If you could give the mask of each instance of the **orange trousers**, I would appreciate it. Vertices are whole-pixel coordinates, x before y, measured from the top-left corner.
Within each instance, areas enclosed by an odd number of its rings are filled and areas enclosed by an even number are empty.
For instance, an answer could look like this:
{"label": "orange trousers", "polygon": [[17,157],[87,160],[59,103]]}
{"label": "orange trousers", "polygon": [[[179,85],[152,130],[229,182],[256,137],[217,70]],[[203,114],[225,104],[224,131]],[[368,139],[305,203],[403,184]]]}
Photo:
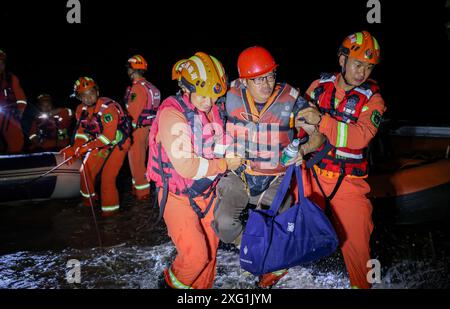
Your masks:
{"label": "orange trousers", "polygon": [[84,159],[84,163],[81,167],[80,171],[81,181],[81,193],[83,197],[83,204],[90,207],[89,195],[96,200],[95,185],[96,176],[101,172],[101,205],[103,214],[110,213],[118,210],[120,206],[119,199],[119,194],[116,185],[116,178],[120,170],[126,155],[130,142],[128,139],[123,146],[122,150],[116,145],[112,150],[109,148],[95,149],[86,155]]}
{"label": "orange trousers", "polygon": [[[164,214],[164,219],[167,226],[168,232],[177,250],[177,255],[169,270],[171,286],[178,288],[184,288],[205,289],[212,288],[216,272],[216,257],[219,240],[212,228],[210,223],[214,220],[213,212],[215,200],[206,216],[202,219],[197,216],[186,197],[178,196],[169,192]],[[205,199],[195,199],[198,205],[204,212],[211,198]],[[161,201],[162,197],[162,190],[160,190],[158,200]]]}
{"label": "orange trousers", "polygon": [[[333,214],[331,221],[337,233],[345,263],[350,279],[350,283],[352,287],[365,288],[370,288],[371,284],[367,280],[367,274],[370,269],[367,267],[367,263],[370,259],[370,237],[373,230],[372,211],[372,205],[366,194],[370,192],[370,188],[368,184],[364,179],[345,177],[339,189],[331,201],[332,214]],[[325,208],[325,200],[311,172],[308,174],[304,172],[303,174],[308,176],[305,187],[305,193],[310,199],[323,208]],[[318,174],[320,183],[326,195],[329,196],[333,190],[336,184],[337,178],[329,178]]]}
{"label": "orange trousers", "polygon": [[130,148],[128,154],[128,159],[131,172],[132,178],[133,191],[136,197],[140,198],[150,194],[150,185],[145,175],[146,171],[146,155],[148,148],[148,138],[150,126],[139,128],[133,131],[133,143]]}
{"label": "orange trousers", "polygon": [[0,112],[0,153],[19,153],[23,150],[24,142],[24,138],[20,121],[13,117],[12,113],[6,112]]}

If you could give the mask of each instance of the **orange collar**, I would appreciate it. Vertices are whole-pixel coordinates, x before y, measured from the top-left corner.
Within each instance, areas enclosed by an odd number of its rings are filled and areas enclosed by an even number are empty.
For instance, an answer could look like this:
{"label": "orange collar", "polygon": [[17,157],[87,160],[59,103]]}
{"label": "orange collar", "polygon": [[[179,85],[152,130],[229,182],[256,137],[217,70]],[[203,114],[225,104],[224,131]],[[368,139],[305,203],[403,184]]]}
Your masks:
{"label": "orange collar", "polygon": [[253,122],[259,122],[259,121],[262,116],[267,110],[275,101],[275,99],[279,93],[281,86],[277,84],[272,94],[269,98],[265,104],[264,108],[259,113],[258,110],[255,104],[253,97],[250,95],[249,91],[246,91],[247,100],[251,109],[250,112],[255,120],[255,118],[258,120]]}

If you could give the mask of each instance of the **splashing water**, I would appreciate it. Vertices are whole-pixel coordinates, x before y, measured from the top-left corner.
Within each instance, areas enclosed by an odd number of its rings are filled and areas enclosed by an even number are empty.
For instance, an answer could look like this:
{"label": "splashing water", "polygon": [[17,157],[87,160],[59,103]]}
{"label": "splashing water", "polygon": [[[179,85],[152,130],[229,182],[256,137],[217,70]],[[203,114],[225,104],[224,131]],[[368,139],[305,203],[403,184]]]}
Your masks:
{"label": "splashing water", "polygon": [[[105,249],[95,248],[98,244],[91,211],[79,205],[79,200],[57,201],[34,203],[20,207],[1,207],[0,212],[0,288],[158,288],[162,271],[171,264],[176,255],[176,251],[168,236],[164,223],[154,224],[159,211],[151,207],[152,201],[136,201],[129,193],[123,193],[122,198],[121,212],[117,217],[97,220]],[[384,226],[381,222],[376,224],[373,247],[375,256],[381,263],[381,282],[374,284],[373,288],[450,288],[450,232],[447,227],[396,227]],[[313,264],[294,267],[274,288],[287,289],[346,289],[350,287],[342,255],[338,252]],[[219,289],[255,289],[258,278],[242,270],[239,264],[239,253],[237,248],[222,248],[218,250],[217,265],[217,275],[213,287]],[[66,276],[70,268],[66,263],[72,259],[79,260],[81,265],[81,283],[67,283]]]}
{"label": "splashing water", "polygon": [[[92,249],[86,250],[66,249],[59,252],[55,251],[47,251],[39,253],[21,252],[0,256],[0,288],[151,288],[158,288],[158,281],[163,269],[169,266],[176,253],[174,246],[170,243],[150,247],[130,246],[126,245],[107,249]],[[309,289],[322,288],[344,289],[349,288],[349,283],[340,254],[336,254],[313,265],[299,266],[290,269],[288,274],[274,287],[282,289]],[[444,276],[445,265],[434,265],[429,261],[405,261],[382,271],[384,275],[381,283],[375,284],[373,288],[421,288],[426,282],[437,285],[444,279],[448,279],[448,274]],[[228,251],[220,249],[218,253],[217,273],[214,288],[223,289],[251,289],[256,287],[257,278],[241,269],[239,265],[239,253],[235,250]],[[66,263],[73,258],[81,262],[81,280],[79,284],[67,282],[66,275],[69,270]]]}

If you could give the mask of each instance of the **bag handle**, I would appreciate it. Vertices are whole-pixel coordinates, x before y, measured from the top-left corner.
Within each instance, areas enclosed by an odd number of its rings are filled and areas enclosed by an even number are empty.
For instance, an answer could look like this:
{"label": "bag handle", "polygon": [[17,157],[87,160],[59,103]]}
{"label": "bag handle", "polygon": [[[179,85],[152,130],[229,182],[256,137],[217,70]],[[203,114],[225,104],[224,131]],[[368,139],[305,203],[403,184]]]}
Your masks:
{"label": "bag handle", "polygon": [[275,216],[280,208],[283,201],[290,186],[292,178],[292,175],[295,171],[297,183],[298,190],[298,194],[300,202],[305,200],[303,184],[301,167],[294,164],[289,166],[278,189],[275,197],[272,202],[269,212],[270,216]]}
{"label": "bag handle", "polygon": [[303,178],[302,174],[301,167],[293,164],[289,166],[284,176],[276,195],[272,202],[272,205],[270,206],[269,213],[271,216],[275,216],[280,208],[286,194],[291,184],[292,176],[295,169],[295,173],[297,181],[297,187],[299,200],[300,204],[305,200],[305,193],[303,187]]}

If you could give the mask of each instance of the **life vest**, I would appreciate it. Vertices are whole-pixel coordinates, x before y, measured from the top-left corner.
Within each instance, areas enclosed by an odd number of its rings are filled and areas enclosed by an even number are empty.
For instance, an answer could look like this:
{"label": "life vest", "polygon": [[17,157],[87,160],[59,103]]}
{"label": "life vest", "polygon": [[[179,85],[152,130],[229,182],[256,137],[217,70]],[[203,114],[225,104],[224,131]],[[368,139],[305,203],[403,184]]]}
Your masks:
{"label": "life vest", "polygon": [[374,94],[379,92],[379,88],[375,81],[369,80],[347,92],[340,103],[335,97],[336,93],[335,82],[338,74],[322,74],[318,86],[311,92],[311,99],[318,107],[321,113],[327,113],[340,122],[340,129],[343,134],[335,147],[328,142],[321,146],[316,153],[322,153],[322,157],[316,164],[320,169],[335,173],[349,175],[359,177],[367,177],[367,173],[368,163],[366,158],[365,149],[352,149],[338,145],[345,143],[347,138],[346,133],[346,129],[347,125],[357,123],[358,119],[363,108]]}
{"label": "life vest", "polygon": [[11,73],[7,72],[5,72],[2,76],[0,84],[0,105],[2,108],[11,109],[15,109],[16,107],[16,98],[15,94],[13,90],[12,81],[12,77]]}
{"label": "life vest", "polygon": [[96,113],[95,111],[93,117],[89,117],[89,114],[87,110],[87,106],[83,106],[80,118],[78,121],[77,129],[79,126],[83,129],[84,133],[88,134],[93,140],[100,136],[103,132],[102,117],[105,110],[112,104],[116,108],[119,115],[119,120],[118,122],[115,140],[113,141],[111,146],[118,145],[121,150],[122,146],[131,134],[132,130],[131,125],[129,119],[123,110],[120,104],[111,99],[105,97],[101,97],[97,103],[95,109],[99,105],[101,106]]}
{"label": "life vest", "polygon": [[290,117],[299,94],[296,89],[287,84],[277,84],[273,93],[266,104],[261,113],[258,112],[245,86],[237,80],[231,83],[230,89],[227,94],[226,104],[227,120],[227,133],[234,139],[234,151],[248,159],[250,163],[245,172],[252,175],[278,175],[284,173],[287,168],[280,164],[280,160],[282,151],[293,139],[293,130],[290,125]]}
{"label": "life vest", "polygon": [[[158,108],[160,104],[161,97],[160,92],[153,84],[148,81],[143,79],[133,81],[133,85],[138,84],[142,85],[146,89],[147,93],[147,101],[145,106],[138,118],[136,122],[138,128],[141,127],[152,125],[154,119]],[[124,101],[126,105],[127,110],[129,105],[128,102],[131,95],[131,91],[132,87],[130,85],[126,91]]]}
{"label": "life vest", "polygon": [[[207,199],[211,194],[215,194],[215,187],[221,175],[217,175],[198,179],[187,179],[179,175],[173,166],[166,152],[161,143],[156,140],[159,129],[160,113],[167,108],[172,108],[182,113],[186,118],[189,125],[195,153],[198,157],[202,157],[206,159],[211,159],[223,157],[224,150],[218,152],[215,142],[222,139],[224,135],[224,123],[220,117],[218,109],[214,104],[211,111],[213,119],[211,123],[203,112],[199,112],[189,100],[187,95],[182,96],[178,93],[177,96],[172,96],[163,101],[159,109],[149,135],[149,158],[147,172],[147,179],[154,181],[157,188],[162,188],[165,192],[169,191],[175,194],[188,197],[194,210],[201,219],[209,209],[209,206],[203,214],[193,199],[200,196]],[[159,206],[163,208],[164,204]]]}

